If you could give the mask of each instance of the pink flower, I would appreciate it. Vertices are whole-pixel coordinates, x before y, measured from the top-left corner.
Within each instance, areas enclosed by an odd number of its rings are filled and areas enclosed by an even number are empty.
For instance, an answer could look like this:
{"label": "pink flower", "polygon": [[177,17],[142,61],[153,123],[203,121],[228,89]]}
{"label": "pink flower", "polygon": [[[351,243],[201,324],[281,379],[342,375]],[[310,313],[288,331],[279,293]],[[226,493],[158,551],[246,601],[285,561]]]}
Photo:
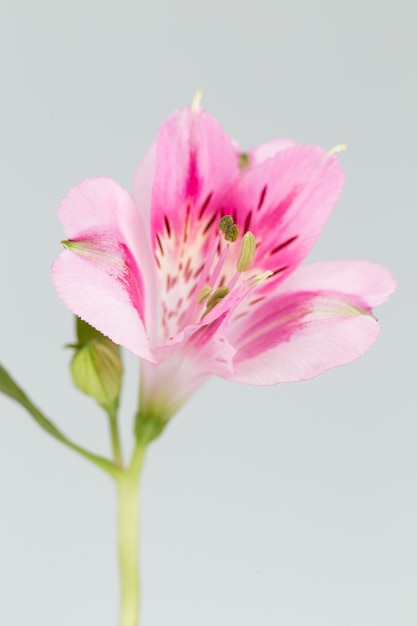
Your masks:
{"label": "pink flower", "polygon": [[379,328],[371,310],[393,291],[396,284],[387,269],[366,261],[321,262],[300,267],[324,225],[340,193],[344,176],[335,153],[285,140],[271,142],[243,155],[211,116],[196,104],[164,120],[156,139],[135,173],[133,197],[110,178],[89,179],[72,189],[58,211],[68,239],[53,268],[53,278],[58,294],[71,311],[142,359],[142,411],[167,420],[200,384],[213,375],[237,382],[266,385],[312,378],[332,367],[350,362],[368,349],[376,340]]}

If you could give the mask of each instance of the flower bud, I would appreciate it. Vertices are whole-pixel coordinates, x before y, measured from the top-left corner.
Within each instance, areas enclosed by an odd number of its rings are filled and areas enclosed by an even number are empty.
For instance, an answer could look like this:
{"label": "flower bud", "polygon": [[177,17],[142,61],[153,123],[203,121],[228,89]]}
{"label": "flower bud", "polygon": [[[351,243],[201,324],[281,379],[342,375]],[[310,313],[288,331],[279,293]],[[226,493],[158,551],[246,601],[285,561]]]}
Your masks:
{"label": "flower bud", "polygon": [[120,348],[109,339],[81,320],[77,319],[77,331],[78,345],[74,346],[76,351],[71,362],[71,373],[73,381],[77,388],[87,395],[95,399],[106,411],[117,405],[121,389],[123,370],[120,352]]}

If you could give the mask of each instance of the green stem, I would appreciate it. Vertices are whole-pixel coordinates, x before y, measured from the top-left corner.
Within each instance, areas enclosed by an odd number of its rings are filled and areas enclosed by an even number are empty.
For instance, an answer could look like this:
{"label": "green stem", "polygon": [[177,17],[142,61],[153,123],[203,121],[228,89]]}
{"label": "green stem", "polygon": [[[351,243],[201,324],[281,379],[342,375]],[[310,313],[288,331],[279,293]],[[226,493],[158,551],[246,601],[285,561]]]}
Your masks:
{"label": "green stem", "polygon": [[119,467],[123,468],[123,456],[119,434],[117,414],[117,409],[115,410],[109,410],[108,413],[112,446],[113,452],[113,458],[115,462]]}
{"label": "green stem", "polygon": [[120,577],[120,615],[119,626],[137,626],[139,618],[139,578],[138,557],[139,547],[138,536],[139,482],[146,446],[145,442],[137,442],[129,467],[117,481],[118,507],[118,542]]}

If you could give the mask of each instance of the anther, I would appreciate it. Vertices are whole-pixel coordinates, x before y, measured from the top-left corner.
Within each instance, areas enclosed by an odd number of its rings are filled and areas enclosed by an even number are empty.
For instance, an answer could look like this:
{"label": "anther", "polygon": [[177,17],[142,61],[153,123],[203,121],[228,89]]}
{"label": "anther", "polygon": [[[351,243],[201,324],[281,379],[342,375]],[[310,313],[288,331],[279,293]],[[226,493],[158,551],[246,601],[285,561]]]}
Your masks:
{"label": "anther", "polygon": [[220,220],[218,227],[221,232],[225,233],[234,223],[232,216],[228,215],[224,215]]}
{"label": "anther", "polygon": [[254,236],[251,231],[247,231],[243,237],[242,240],[240,252],[238,259],[236,268],[238,272],[243,272],[249,269],[253,262],[256,250],[256,241]]}
{"label": "anther", "polygon": [[224,233],[225,238],[227,241],[234,242],[238,238],[239,230],[232,217],[228,215],[224,215],[221,219],[218,226],[219,230]]}
{"label": "anther", "polygon": [[197,296],[196,299],[197,304],[200,304],[204,302],[208,297],[212,291],[212,289],[209,284],[208,286],[207,284],[202,287]]}
{"label": "anther", "polygon": [[230,289],[226,286],[221,286],[215,290],[207,301],[206,310],[204,313],[203,317],[208,313],[226,296],[230,293]]}

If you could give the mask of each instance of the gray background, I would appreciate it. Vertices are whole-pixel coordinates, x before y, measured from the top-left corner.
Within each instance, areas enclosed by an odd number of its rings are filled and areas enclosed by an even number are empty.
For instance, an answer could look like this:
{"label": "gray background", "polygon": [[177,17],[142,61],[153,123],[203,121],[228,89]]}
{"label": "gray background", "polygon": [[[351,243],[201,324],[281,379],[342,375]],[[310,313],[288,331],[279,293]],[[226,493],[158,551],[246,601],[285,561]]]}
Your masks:
{"label": "gray background", "polygon": [[[417,622],[417,482],[415,398],[416,352],[416,156],[415,3],[411,1],[254,1],[92,2],[2,2],[0,34],[1,91],[0,112],[1,300],[0,359],[65,432],[96,451],[108,451],[106,420],[94,404],[72,388],[68,374],[69,353],[61,347],[72,338],[72,317],[56,297],[50,279],[50,264],[59,252],[62,233],[55,214],[63,194],[84,178],[108,174],[130,189],[134,168],[156,133],[161,119],[189,102],[198,87],[204,90],[204,105],[245,148],[281,135],[328,148],[347,141],[350,149],[341,156],[347,178],[343,196],[310,258],[368,258],[389,266],[399,282],[397,293],[377,313],[383,328],[378,343],[364,358],[309,382],[269,388],[245,387],[214,379],[190,400],[149,453],[143,484],[142,528],[143,626],[204,626],[238,624],[242,626],[414,626]],[[115,626],[118,608],[113,485],[106,476],[46,436],[16,405],[0,397],[0,626]],[[137,364],[128,355],[123,408],[124,435],[128,446],[136,393]]]}

